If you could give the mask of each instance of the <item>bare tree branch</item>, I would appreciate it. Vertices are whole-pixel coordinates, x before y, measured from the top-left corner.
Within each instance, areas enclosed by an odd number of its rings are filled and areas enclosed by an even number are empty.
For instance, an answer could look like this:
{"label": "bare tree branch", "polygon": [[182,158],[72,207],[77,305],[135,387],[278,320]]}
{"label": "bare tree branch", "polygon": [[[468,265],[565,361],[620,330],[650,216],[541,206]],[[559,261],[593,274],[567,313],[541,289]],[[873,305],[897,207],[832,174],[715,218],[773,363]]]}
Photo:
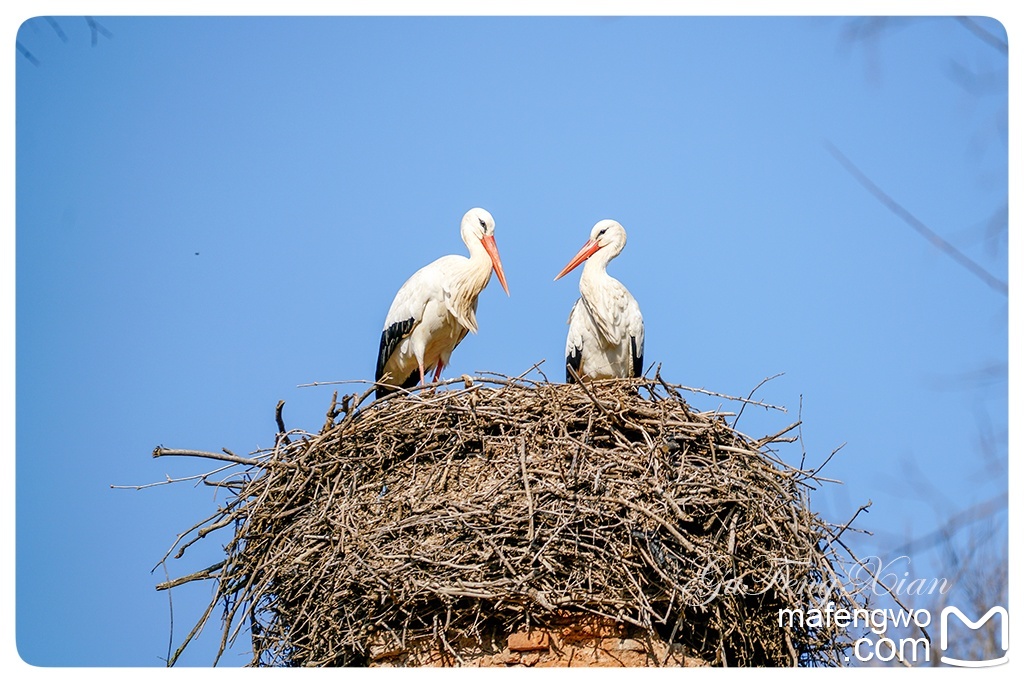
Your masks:
{"label": "bare tree branch", "polygon": [[920,551],[925,548],[941,543],[953,535],[962,528],[986,518],[1002,510],[1006,510],[1008,503],[1008,493],[1001,493],[988,500],[961,511],[950,517],[937,529],[918,538],[906,542],[891,552],[896,555],[907,554],[912,551]]}
{"label": "bare tree branch", "polygon": [[841,151],[831,141],[825,140],[824,146],[856,180],[887,208],[930,242],[937,248],[984,282],[991,288],[1008,297],[1008,285],[988,271],[924,224],[871,180]]}
{"label": "bare tree branch", "polygon": [[98,42],[98,35],[102,34],[106,38],[110,39],[114,36],[111,32],[97,22],[92,16],[87,16],[85,19],[90,29],[91,35],[91,44],[94,48]]}
{"label": "bare tree branch", "polygon": [[67,43],[69,39],[62,29],[59,24],[54,18],[50,17],[45,17],[46,22],[48,23],[58,37],[62,42]]}
{"label": "bare tree branch", "polygon": [[38,66],[40,63],[38,59],[19,41],[16,41],[16,47],[17,51],[23,56],[34,66]]}
{"label": "bare tree branch", "polygon": [[956,18],[961,25],[977,37],[987,44],[993,47],[1004,55],[1008,54],[1008,43],[986,30],[970,17],[961,16]]}

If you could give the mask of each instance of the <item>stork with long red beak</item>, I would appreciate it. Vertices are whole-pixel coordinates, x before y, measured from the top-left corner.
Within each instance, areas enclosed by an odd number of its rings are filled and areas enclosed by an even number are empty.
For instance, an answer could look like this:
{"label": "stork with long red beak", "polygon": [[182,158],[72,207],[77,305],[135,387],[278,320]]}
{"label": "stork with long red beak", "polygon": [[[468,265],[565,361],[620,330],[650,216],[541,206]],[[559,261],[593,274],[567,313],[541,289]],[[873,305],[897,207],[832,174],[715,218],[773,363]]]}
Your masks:
{"label": "stork with long red beak", "polygon": [[644,323],[638,303],[622,283],[606,273],[607,264],[622,251],[626,243],[626,232],[620,224],[613,220],[602,220],[593,227],[589,239],[575,256],[555,278],[556,281],[586,261],[578,286],[582,297],[575,303],[568,320],[569,328],[566,349],[566,382],[576,382],[573,372],[582,379],[602,379],[640,376],[643,371],[644,341]]}
{"label": "stork with long red beak", "polygon": [[444,256],[422,268],[412,275],[398,291],[388,312],[381,337],[374,381],[391,386],[377,386],[376,396],[380,398],[395,391],[395,387],[412,388],[425,379],[427,372],[434,370],[434,382],[438,379],[443,368],[449,364],[451,354],[469,331],[477,333],[476,307],[479,295],[488,283],[493,270],[505,292],[509,292],[494,236],[495,222],[490,213],[482,208],[473,208],[464,215],[461,224],[461,236],[469,251],[469,258],[459,255]]}

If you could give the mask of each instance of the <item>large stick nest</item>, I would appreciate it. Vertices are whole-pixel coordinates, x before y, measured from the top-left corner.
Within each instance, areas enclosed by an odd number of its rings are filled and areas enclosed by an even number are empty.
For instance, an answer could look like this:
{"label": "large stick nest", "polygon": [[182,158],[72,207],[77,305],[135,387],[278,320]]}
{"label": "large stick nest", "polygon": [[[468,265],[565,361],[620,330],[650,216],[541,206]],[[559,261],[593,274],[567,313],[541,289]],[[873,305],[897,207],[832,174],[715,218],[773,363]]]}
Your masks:
{"label": "large stick nest", "polygon": [[[813,474],[781,463],[775,444],[793,440],[794,425],[757,441],[734,430],[721,412],[697,412],[682,398],[681,388],[656,379],[604,381],[583,386],[492,377],[448,381],[437,389],[393,396],[361,406],[371,392],[334,403],[319,434],[280,431],[275,447],[247,457],[205,453],[245,470],[209,483],[228,487],[232,495],[214,516],[178,537],[182,550],[216,528],[234,528],[223,563],[160,586],[166,588],[197,579],[217,580],[215,599],[172,662],[221,601],[225,608],[222,648],[246,625],[251,629],[254,665],[365,665],[376,647],[404,648],[428,642],[460,662],[466,643],[493,644],[514,630],[543,627],[574,613],[603,616],[684,648],[689,655],[724,665],[838,664],[848,642],[842,629],[779,626],[779,610],[835,603],[836,608],[856,606],[836,576],[835,530],[810,511],[806,494],[818,481]],[[158,448],[154,455],[197,454]]]}

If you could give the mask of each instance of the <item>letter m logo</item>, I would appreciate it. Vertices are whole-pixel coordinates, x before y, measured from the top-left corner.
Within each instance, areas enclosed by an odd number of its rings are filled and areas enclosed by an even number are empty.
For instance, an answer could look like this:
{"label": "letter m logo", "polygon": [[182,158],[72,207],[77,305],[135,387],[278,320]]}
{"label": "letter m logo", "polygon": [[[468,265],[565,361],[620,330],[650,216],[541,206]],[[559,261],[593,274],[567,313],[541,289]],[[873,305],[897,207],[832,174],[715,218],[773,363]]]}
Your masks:
{"label": "letter m logo", "polygon": [[[948,622],[950,614],[954,614],[967,626],[972,630],[977,630],[997,614],[1001,617],[1001,638],[1000,642],[1001,648],[1005,653],[1008,649],[1008,614],[1006,609],[1000,606],[996,606],[992,608],[976,622],[968,618],[962,611],[952,606],[947,606],[942,610],[940,618],[940,646],[943,651],[947,650],[948,642]],[[941,662],[954,666],[965,667],[984,667],[1005,664],[1008,660],[1008,655],[1004,654],[1001,658],[977,661],[955,659],[944,655],[940,658]]]}

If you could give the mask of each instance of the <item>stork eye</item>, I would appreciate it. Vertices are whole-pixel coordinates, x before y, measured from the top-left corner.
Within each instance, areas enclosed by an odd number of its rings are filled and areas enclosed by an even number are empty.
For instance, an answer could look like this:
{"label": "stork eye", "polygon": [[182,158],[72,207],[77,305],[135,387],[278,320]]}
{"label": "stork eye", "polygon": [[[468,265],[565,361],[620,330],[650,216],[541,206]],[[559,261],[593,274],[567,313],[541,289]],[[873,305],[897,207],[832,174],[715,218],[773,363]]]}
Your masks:
{"label": "stork eye", "polygon": [[486,228],[486,224],[484,220],[485,219],[479,218],[479,223],[481,227],[485,229]]}
{"label": "stork eye", "polygon": [[600,230],[597,236],[599,238],[605,234],[607,230],[607,228],[603,228],[605,229]]}

